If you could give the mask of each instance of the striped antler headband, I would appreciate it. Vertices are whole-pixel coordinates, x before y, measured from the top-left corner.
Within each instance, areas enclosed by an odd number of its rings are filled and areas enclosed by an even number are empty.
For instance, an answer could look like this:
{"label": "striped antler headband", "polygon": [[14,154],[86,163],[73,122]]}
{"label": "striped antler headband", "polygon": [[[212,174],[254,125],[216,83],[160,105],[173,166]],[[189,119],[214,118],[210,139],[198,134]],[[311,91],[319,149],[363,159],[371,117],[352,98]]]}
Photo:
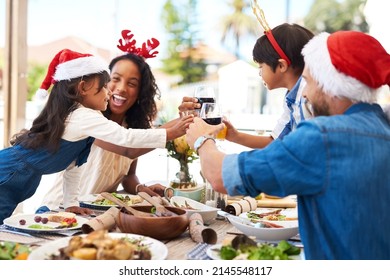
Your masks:
{"label": "striped antler headband", "polygon": [[123,39],[119,39],[119,43],[117,46],[121,51],[138,55],[144,58],[144,59],[156,57],[158,53],[158,51],[151,51],[158,47],[160,43],[157,39],[153,38],[150,39],[143,43],[141,47],[140,48],[136,47],[136,41],[137,40],[133,39],[134,35],[130,30],[122,30],[121,34],[122,34]]}
{"label": "striped antler headband", "polygon": [[257,2],[257,0],[252,0],[251,3],[252,8],[253,12],[260,24],[263,28],[264,29],[264,33],[270,42],[275,51],[279,54],[278,55],[288,63],[288,65],[291,65],[291,61],[279,45],[273,35],[271,29],[268,24],[265,18],[264,12],[259,6]]}

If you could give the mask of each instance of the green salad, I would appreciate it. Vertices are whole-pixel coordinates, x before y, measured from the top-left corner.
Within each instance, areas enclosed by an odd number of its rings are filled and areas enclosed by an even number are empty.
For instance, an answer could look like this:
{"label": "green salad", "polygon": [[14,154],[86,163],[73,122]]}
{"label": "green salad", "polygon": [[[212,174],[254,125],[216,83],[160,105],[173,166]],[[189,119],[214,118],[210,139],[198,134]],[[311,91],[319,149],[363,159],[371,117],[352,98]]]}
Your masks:
{"label": "green salad", "polygon": [[232,242],[232,244],[222,246],[220,250],[220,255],[221,259],[226,260],[238,259],[257,260],[287,260],[291,259],[291,256],[298,255],[301,253],[300,248],[297,247],[289,243],[285,240],[281,240],[276,246],[275,244],[263,243],[256,244],[250,243],[243,243],[237,244],[237,242]]}
{"label": "green salad", "polygon": [[[108,206],[115,205],[115,203],[107,199],[103,198],[100,198],[91,203],[97,205]],[[116,194],[118,193],[112,193],[112,195],[119,199],[128,205],[131,205],[132,203],[130,196],[126,195]]]}

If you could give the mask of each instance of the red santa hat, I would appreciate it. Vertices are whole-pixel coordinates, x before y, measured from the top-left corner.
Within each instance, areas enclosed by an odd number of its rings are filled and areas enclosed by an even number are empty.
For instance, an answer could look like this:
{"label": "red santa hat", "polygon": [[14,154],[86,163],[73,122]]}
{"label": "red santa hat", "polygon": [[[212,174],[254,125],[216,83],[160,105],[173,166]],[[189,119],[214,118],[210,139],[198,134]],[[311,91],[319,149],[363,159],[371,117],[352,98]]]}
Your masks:
{"label": "red santa hat", "polygon": [[390,56],[379,42],[371,36],[361,32],[353,31],[339,31],[332,34],[322,33],[316,36],[308,42],[302,51],[304,57],[305,63],[309,70],[311,75],[318,83],[325,93],[334,96],[347,98],[354,101],[371,103],[376,101],[376,89],[386,84],[390,86]]}
{"label": "red santa hat", "polygon": [[98,73],[105,71],[109,74],[109,70],[106,62],[99,58],[90,54],[84,54],[69,50],[70,49],[64,49],[57,53],[50,64],[45,78],[36,94],[37,98],[44,98],[48,95],[48,90],[52,84],[62,80],[69,80],[73,78],[81,77],[87,75]]}

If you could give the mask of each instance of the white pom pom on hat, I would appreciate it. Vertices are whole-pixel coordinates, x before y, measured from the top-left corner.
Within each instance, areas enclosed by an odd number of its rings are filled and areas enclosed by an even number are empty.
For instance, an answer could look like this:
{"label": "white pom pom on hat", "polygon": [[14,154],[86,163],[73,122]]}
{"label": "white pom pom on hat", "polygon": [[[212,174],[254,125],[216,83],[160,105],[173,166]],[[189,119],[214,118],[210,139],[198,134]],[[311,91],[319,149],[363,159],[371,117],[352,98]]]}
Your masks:
{"label": "white pom pom on hat", "polygon": [[343,97],[360,102],[374,102],[376,99],[376,89],[386,84],[390,86],[390,56],[383,47],[376,39],[369,35],[358,31],[339,31],[332,34],[326,33],[322,33],[316,36],[307,43],[302,51],[305,60],[305,64],[308,68],[312,77],[316,80],[325,93],[334,96]]}
{"label": "white pom pom on hat", "polygon": [[64,80],[69,80],[75,78],[97,73],[101,73],[105,71],[109,74],[108,64],[104,61],[98,57],[94,56],[90,54],[85,54],[79,53],[68,49],[64,49],[57,53],[49,65],[47,73],[45,78],[37,92],[35,96],[39,99],[43,99],[47,96],[47,92],[51,85],[59,81]]}

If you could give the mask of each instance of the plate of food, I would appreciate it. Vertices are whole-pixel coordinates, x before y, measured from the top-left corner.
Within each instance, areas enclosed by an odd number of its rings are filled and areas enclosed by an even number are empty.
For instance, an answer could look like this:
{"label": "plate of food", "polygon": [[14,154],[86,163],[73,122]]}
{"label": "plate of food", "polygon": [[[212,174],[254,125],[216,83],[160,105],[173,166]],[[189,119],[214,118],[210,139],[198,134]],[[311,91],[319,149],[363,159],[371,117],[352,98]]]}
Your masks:
{"label": "plate of food", "polygon": [[257,209],[253,211],[245,212],[239,215],[240,217],[248,219],[252,221],[253,222],[257,222],[261,221],[265,222],[267,221],[271,222],[292,221],[296,221],[298,220],[298,216],[297,209],[295,208],[287,208],[283,209],[283,208],[278,209],[272,208],[273,209],[267,208],[257,208]]}
{"label": "plate of food", "polygon": [[285,260],[302,259],[302,253],[300,248],[283,240],[276,243],[257,242],[246,235],[242,234],[237,236],[230,241],[226,241],[222,244],[218,244],[212,245],[207,249],[206,253],[208,257],[214,260]]}
{"label": "plate of food", "polygon": [[30,254],[28,258],[30,260],[118,260],[164,260],[168,254],[168,250],[165,244],[155,239],[137,234],[114,233],[110,233],[105,230],[98,230],[86,235],[81,235],[70,237],[66,237],[49,242],[34,250]]}
{"label": "plate of food", "polygon": [[[232,224],[239,230],[243,233],[249,236],[254,236],[257,240],[268,241],[273,241],[286,240],[298,234],[299,232],[298,224],[298,220],[296,216],[288,215],[287,217],[291,217],[291,219],[287,219],[286,220],[286,215],[278,215],[281,214],[287,214],[281,211],[277,213],[269,214],[271,212],[266,210],[262,209],[259,210],[248,212],[243,213],[238,216],[229,215],[227,217]],[[254,215],[258,215],[260,213],[268,213],[269,215],[284,216],[283,218],[281,217],[273,219],[261,218],[257,216],[253,217]]]}
{"label": "plate of food", "polygon": [[52,233],[65,231],[70,230],[80,229],[82,225],[88,221],[88,219],[78,216],[76,214],[69,212],[57,212],[59,213],[41,214],[20,214],[9,217],[4,220],[4,226],[20,231],[34,233]]}
{"label": "plate of food", "polygon": [[6,241],[0,241],[0,260],[23,260],[27,259],[31,251],[30,247],[27,245],[16,242]]}
{"label": "plate of food", "polygon": [[[80,207],[88,208],[92,209],[101,210],[107,210],[112,207],[114,206],[116,207],[120,207],[108,199],[102,197],[100,194],[89,194],[87,195],[81,196],[79,200],[80,204]],[[130,206],[143,202],[143,200],[140,196],[136,195],[126,194],[110,193],[125,203]]]}
{"label": "plate of food", "polygon": [[185,209],[187,213],[188,218],[189,217],[194,213],[199,213],[202,217],[204,222],[208,223],[207,222],[213,219],[217,216],[217,213],[218,209],[204,204],[192,199],[180,196],[174,196],[170,198],[170,203],[174,206],[180,208]]}

